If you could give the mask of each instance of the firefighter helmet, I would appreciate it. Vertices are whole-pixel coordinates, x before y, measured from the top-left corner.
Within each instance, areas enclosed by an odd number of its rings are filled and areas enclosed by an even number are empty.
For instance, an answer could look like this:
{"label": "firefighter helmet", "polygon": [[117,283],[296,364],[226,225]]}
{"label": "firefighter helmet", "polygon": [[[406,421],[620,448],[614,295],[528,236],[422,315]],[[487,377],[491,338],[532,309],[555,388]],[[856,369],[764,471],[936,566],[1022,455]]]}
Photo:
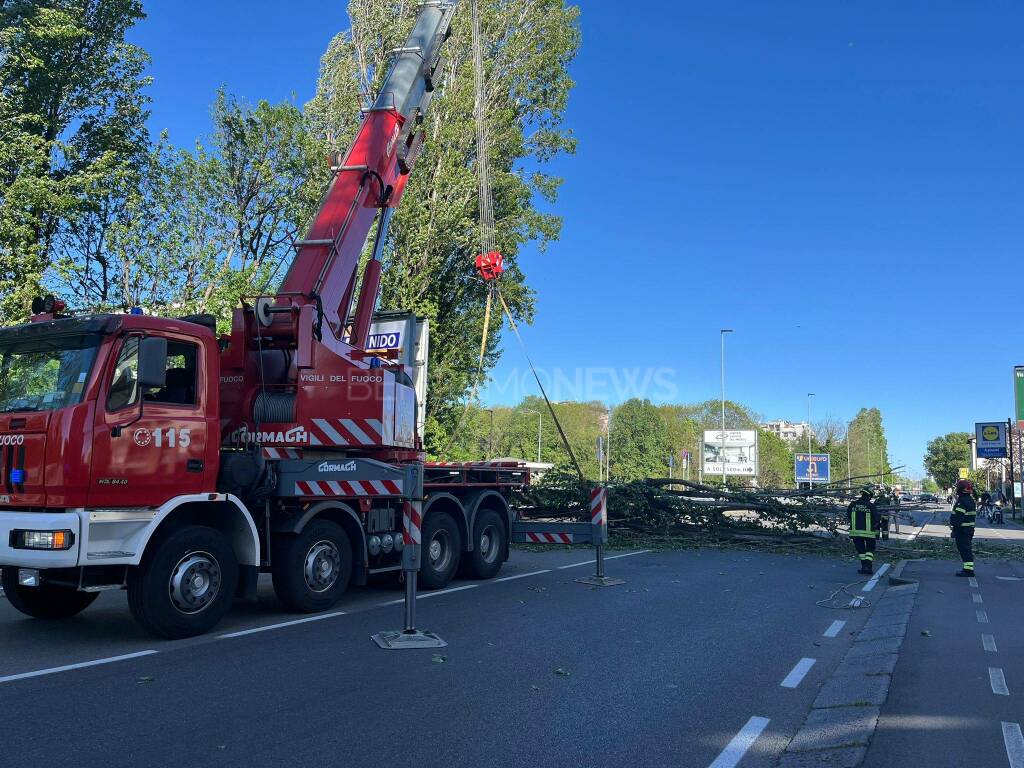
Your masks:
{"label": "firefighter helmet", "polygon": [[968,493],[968,494],[973,492],[973,485],[971,481],[966,479],[962,479],[957,482],[956,487],[957,493]]}

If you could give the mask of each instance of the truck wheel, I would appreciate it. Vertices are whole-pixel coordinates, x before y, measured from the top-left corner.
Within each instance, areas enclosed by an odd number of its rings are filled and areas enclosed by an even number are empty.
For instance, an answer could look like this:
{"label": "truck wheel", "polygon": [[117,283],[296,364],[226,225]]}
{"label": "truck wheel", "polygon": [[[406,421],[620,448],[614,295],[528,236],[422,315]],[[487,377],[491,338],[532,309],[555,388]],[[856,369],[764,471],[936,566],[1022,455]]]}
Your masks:
{"label": "truck wheel", "polygon": [[421,568],[418,579],[421,586],[426,589],[439,589],[447,586],[458,568],[462,549],[461,537],[457,526],[451,515],[445,512],[435,512],[426,516],[421,535]]}
{"label": "truck wheel", "polygon": [[139,566],[129,570],[127,585],[129,606],[136,621],[153,634],[170,639],[177,639],[204,634],[213,628],[229,610],[236,591],[238,576],[238,564],[232,548],[222,533],[210,527],[193,525],[173,531],[147,552]]}
{"label": "truck wheel", "polygon": [[3,568],[2,573],[2,586],[11,605],[22,613],[35,618],[46,619],[55,619],[68,618],[78,614],[94,602],[99,594],[83,592],[67,587],[44,584],[38,587],[26,587],[18,584],[17,575],[17,568]]}
{"label": "truck wheel", "polygon": [[311,613],[326,610],[336,604],[346,591],[352,574],[353,553],[349,537],[341,526],[328,520],[314,520],[300,534],[280,536],[274,540],[272,574],[274,590],[281,602],[293,611]]}
{"label": "truck wheel", "polygon": [[483,510],[477,515],[474,527],[474,548],[469,557],[469,574],[473,577],[479,579],[490,579],[497,575],[502,566],[506,549],[506,535],[501,516],[493,510]]}

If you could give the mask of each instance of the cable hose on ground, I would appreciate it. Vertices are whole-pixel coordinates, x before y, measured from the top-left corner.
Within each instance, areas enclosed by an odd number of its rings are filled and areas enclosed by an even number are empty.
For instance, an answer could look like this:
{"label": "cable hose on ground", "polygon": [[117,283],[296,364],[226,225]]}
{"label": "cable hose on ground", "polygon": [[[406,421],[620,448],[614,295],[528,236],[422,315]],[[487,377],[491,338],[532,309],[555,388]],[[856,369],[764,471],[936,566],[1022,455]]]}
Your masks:
{"label": "cable hose on ground", "polygon": [[[853,582],[844,585],[834,591],[826,598],[815,602],[817,606],[831,609],[854,610],[868,607],[873,604],[861,594],[849,592],[849,588],[868,583],[871,579],[861,581]],[[846,603],[840,604],[836,604],[836,598],[841,595],[848,595],[854,599]]]}

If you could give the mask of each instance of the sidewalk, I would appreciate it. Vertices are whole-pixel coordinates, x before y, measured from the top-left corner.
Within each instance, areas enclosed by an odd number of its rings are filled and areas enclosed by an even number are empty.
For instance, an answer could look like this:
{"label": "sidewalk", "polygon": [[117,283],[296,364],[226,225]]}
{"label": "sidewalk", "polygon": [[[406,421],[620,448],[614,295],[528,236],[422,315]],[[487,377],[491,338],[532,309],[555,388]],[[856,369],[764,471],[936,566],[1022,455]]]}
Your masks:
{"label": "sidewalk", "polygon": [[892,685],[864,764],[866,768],[933,766],[940,768],[985,768],[1006,766],[1024,768],[1024,738],[1020,735],[1024,719],[1024,616],[1020,610],[1024,594],[1024,562],[978,563],[979,574],[974,581],[953,576],[959,564],[949,561],[911,561],[902,576],[920,581],[918,596],[900,658],[894,670]]}

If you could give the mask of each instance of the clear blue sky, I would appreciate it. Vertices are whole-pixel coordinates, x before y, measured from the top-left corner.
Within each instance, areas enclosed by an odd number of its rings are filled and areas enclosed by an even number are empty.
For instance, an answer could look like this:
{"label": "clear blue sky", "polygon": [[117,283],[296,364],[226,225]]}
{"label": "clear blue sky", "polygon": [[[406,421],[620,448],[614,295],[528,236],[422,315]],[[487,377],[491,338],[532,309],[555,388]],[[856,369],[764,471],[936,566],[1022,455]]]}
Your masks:
{"label": "clear blue sky", "polygon": [[[804,419],[807,392],[816,392],[812,415],[849,419],[862,405],[882,408],[893,456],[919,474],[926,441],[935,435],[1011,415],[1011,366],[1024,362],[1019,340],[1024,232],[1024,76],[1020,45],[1024,5],[1012,1],[906,0],[896,3],[807,0],[613,3],[583,0],[583,48],[573,67],[576,87],[566,121],[579,137],[579,153],[554,165],[566,181],[557,210],[566,219],[562,239],[543,254],[525,251],[521,262],[538,296],[538,320],[523,332],[533,355],[562,395],[692,401],[719,396],[719,328],[735,328],[727,343],[727,394],[769,418]],[[334,32],[346,26],[343,2],[147,2],[149,17],[132,34],[153,56],[153,129],[169,128],[173,142],[186,144],[209,131],[209,105],[219,85],[248,98],[308,100],[314,89],[319,56]],[[488,397],[497,403],[522,396],[523,359],[509,338]]]}

